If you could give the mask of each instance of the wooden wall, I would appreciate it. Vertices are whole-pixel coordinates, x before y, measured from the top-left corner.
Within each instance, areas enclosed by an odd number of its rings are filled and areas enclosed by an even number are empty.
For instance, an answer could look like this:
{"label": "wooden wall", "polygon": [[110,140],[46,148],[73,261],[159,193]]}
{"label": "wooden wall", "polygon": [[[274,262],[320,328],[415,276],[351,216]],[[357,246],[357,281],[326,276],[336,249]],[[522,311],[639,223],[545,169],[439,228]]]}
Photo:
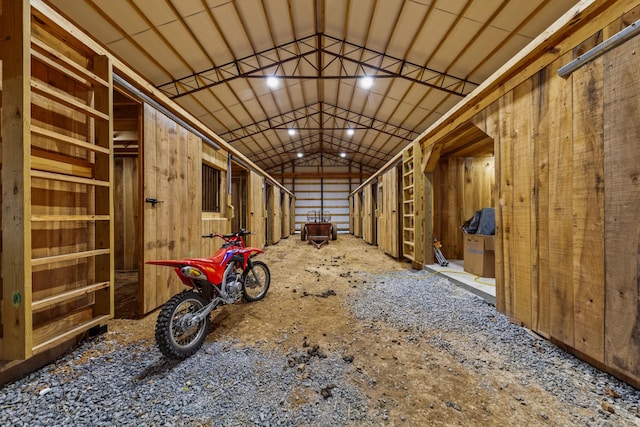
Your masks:
{"label": "wooden wall", "polygon": [[549,65],[502,96],[473,120],[496,139],[496,186],[500,202],[497,208],[497,246],[496,251],[497,307],[512,319],[637,386],[640,382],[640,288],[640,267],[639,263],[640,229],[637,218],[640,206],[640,187],[638,183],[640,151],[640,121],[633,119],[639,115],[640,95],[639,58],[640,38],[636,37],[575,71],[566,79],[559,77],[557,70],[574,58],[576,52],[568,52]]}
{"label": "wooden wall", "polygon": [[248,236],[246,242],[248,246],[260,248],[264,248],[266,243],[266,236],[265,221],[266,217],[265,196],[265,188],[264,177],[252,170],[249,172],[247,188],[248,189],[247,212],[247,227],[253,234]]}
{"label": "wooden wall", "polygon": [[[494,207],[495,170],[493,156],[480,156],[478,157],[449,157],[441,158],[433,175],[433,216],[431,220],[433,224],[433,236],[441,241],[443,245],[442,251],[447,259],[463,259],[463,233],[459,227],[479,209],[486,207]],[[426,264],[434,262],[427,259]]]}
{"label": "wooden wall", "polygon": [[[143,238],[144,260],[163,259],[178,259],[196,254],[194,250],[201,248],[201,210],[202,196],[200,190],[202,169],[201,140],[169,118],[145,103],[143,115],[144,134],[143,139],[143,199],[156,199],[157,205],[146,201],[143,206]],[[182,284],[171,268],[145,264],[143,278],[144,314],[162,305],[173,295],[182,290]]]}
{"label": "wooden wall", "polygon": [[376,244],[376,228],[377,223],[376,218],[377,203],[375,197],[374,188],[375,186],[377,191],[377,180],[372,183],[364,187],[364,195],[362,211],[362,237],[364,241],[370,244]]}
{"label": "wooden wall", "polygon": [[268,205],[267,209],[268,213],[268,225],[270,232],[270,238],[267,243],[271,245],[276,244],[282,237],[282,216],[283,214],[281,204],[282,200],[281,195],[281,189],[274,185],[269,185],[267,191],[271,192],[268,198]]}
{"label": "wooden wall", "polygon": [[379,177],[378,182],[378,245],[381,250],[395,258],[400,258],[402,249],[400,239],[402,235],[401,228],[402,205],[399,175],[401,169],[398,167],[393,167]]}
{"label": "wooden wall", "polygon": [[363,230],[362,232],[363,225],[363,199],[364,195],[363,190],[358,192],[354,193],[354,205],[352,210],[353,220],[353,233],[355,237],[363,237]]}

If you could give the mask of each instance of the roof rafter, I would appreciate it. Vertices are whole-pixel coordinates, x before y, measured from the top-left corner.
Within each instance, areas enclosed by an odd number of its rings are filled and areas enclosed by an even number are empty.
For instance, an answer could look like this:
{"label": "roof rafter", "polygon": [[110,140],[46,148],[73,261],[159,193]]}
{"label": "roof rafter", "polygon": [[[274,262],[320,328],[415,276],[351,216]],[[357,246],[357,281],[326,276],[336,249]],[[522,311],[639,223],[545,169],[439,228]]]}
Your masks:
{"label": "roof rafter", "polygon": [[[379,78],[401,78],[458,96],[464,96],[477,87],[477,83],[398,58],[321,33],[313,35],[287,43],[214,67],[156,86],[161,90],[174,99],[239,78],[263,78],[267,76],[274,76],[287,79],[351,79],[367,76]],[[329,60],[322,60],[323,53]]]}

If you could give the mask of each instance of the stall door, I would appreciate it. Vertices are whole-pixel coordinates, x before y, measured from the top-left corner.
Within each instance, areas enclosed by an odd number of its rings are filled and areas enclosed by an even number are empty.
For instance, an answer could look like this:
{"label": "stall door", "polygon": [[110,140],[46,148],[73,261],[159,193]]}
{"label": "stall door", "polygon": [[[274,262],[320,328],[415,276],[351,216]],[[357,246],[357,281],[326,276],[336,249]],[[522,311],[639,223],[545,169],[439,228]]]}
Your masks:
{"label": "stall door", "polygon": [[[144,105],[143,184],[143,201],[142,212],[144,261],[155,259],[177,259],[193,255],[194,251],[200,255],[201,239],[201,218],[202,200],[201,191],[202,179],[201,140],[149,105]],[[172,296],[185,288],[171,268],[144,264],[142,293],[143,313],[147,313],[162,305]]]}

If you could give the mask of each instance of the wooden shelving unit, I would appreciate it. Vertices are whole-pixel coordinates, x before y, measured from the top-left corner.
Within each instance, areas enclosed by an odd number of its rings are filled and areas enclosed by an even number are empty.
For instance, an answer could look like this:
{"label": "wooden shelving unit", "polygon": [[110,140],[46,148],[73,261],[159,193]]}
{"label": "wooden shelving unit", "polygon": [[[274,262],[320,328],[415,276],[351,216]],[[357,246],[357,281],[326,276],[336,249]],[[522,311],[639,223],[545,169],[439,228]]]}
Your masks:
{"label": "wooden shelving unit", "polygon": [[2,145],[3,182],[17,182],[12,195],[2,202],[11,209],[3,219],[4,242],[17,242],[3,245],[3,294],[2,355],[5,360],[25,359],[54,347],[113,317],[113,230],[112,65],[107,57],[97,55],[43,16],[33,17],[28,4],[5,10],[11,13],[15,24],[6,30],[13,39],[12,55],[22,58],[10,72],[20,77],[3,86],[3,107],[22,112],[22,117],[11,134],[6,133],[15,143]]}

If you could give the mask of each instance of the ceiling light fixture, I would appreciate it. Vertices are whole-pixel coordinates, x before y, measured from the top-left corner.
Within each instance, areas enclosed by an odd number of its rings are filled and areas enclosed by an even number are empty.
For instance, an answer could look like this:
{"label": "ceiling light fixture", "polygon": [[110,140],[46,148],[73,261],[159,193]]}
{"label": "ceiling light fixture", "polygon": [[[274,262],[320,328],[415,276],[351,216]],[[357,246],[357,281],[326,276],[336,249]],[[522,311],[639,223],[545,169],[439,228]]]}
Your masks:
{"label": "ceiling light fixture", "polygon": [[353,128],[348,128],[346,131],[347,135],[350,136],[354,135],[355,131]]}
{"label": "ceiling light fixture", "polygon": [[303,157],[303,153],[299,153],[301,152],[297,153],[297,157],[299,158],[302,158]]}
{"label": "ceiling light fixture", "polygon": [[374,82],[373,78],[369,76],[365,76],[360,79],[360,86],[365,89],[369,89],[373,86],[373,82]]}
{"label": "ceiling light fixture", "polygon": [[279,84],[279,82],[278,78],[274,76],[269,76],[266,81],[267,85],[268,86],[273,89],[277,88]]}

